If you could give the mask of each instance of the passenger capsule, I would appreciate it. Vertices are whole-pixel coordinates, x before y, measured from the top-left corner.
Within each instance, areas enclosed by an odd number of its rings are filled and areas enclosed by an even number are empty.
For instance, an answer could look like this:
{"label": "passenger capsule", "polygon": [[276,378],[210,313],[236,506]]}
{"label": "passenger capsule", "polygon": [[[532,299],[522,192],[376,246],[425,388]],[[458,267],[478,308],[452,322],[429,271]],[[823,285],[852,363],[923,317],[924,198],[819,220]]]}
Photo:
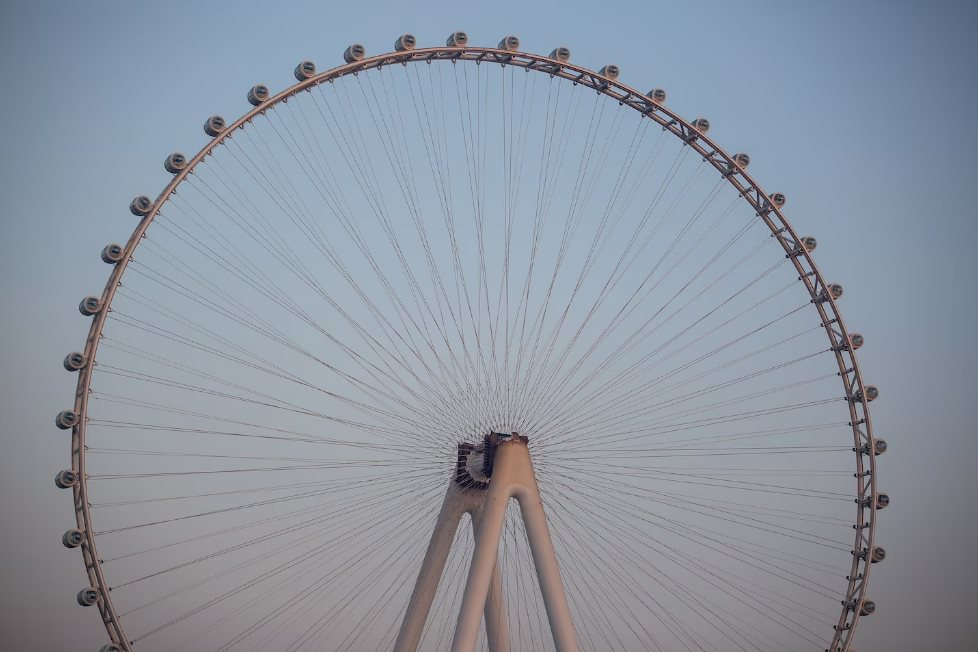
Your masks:
{"label": "passenger capsule", "polygon": [[86,359],[82,353],[78,352],[69,353],[64,359],[63,366],[67,371],[72,372],[78,371],[85,367]]}
{"label": "passenger capsule", "polygon": [[858,333],[852,333],[849,335],[849,339],[852,349],[855,350],[861,348],[864,344],[864,336]]}
{"label": "passenger capsule", "polygon": [[870,556],[871,563],[878,563],[886,559],[886,552],[884,548],[878,546],[874,547]]}
{"label": "passenger capsule", "polygon": [[365,47],[361,44],[356,43],[351,45],[344,51],[343,56],[344,60],[348,63],[351,63],[362,60],[365,56]]}
{"label": "passenger capsule", "polygon": [[79,546],[84,539],[84,535],[80,529],[69,529],[63,534],[62,541],[63,545],[67,548],[75,548]]}
{"label": "passenger capsule", "polygon": [[82,315],[87,316],[92,316],[100,312],[102,307],[101,298],[94,296],[87,296],[79,303],[79,310]]}
{"label": "passenger capsule", "polygon": [[857,401],[859,401],[872,402],[879,396],[879,391],[877,387],[872,385],[868,385],[861,389],[856,391],[853,398]]}
{"label": "passenger capsule", "polygon": [[657,103],[662,104],[666,101],[667,95],[666,91],[660,88],[656,88],[651,90],[647,93],[647,97],[651,99]]}
{"label": "passenger capsule", "polygon": [[446,45],[450,47],[465,47],[468,43],[468,37],[466,33],[462,31],[457,31],[450,34],[446,41]]}
{"label": "passenger capsule", "polygon": [[410,51],[415,49],[417,44],[416,36],[406,33],[397,38],[394,45],[396,51]]}
{"label": "passenger capsule", "polygon": [[133,199],[130,205],[130,210],[133,215],[141,217],[147,215],[152,208],[152,200],[148,197],[144,195],[140,195]]}
{"label": "passenger capsule", "polygon": [[123,257],[124,250],[122,246],[118,244],[109,244],[102,250],[101,255],[103,262],[110,264],[114,264],[120,262]]}
{"label": "passenger capsule", "polygon": [[885,493],[876,493],[876,509],[883,509],[890,504],[890,497]]}
{"label": "passenger capsule", "polygon": [[745,169],[749,166],[750,162],[750,158],[748,154],[744,153],[736,153],[732,158],[734,164],[740,169]]}
{"label": "passenger capsule", "polygon": [[316,74],[316,65],[311,61],[306,60],[299,63],[294,70],[294,75],[297,80],[301,82],[311,78]]}
{"label": "passenger capsule", "polygon": [[259,84],[252,87],[249,91],[247,95],[248,102],[254,106],[259,106],[268,100],[269,96],[269,91],[267,87],[261,84]]}
{"label": "passenger capsule", "polygon": [[58,413],[55,421],[56,425],[59,429],[66,430],[73,428],[78,423],[79,419],[78,414],[69,410],[65,410]]}
{"label": "passenger capsule", "polygon": [[110,643],[105,645],[100,648],[99,652],[122,652],[122,647],[114,643]]}
{"label": "passenger capsule", "polygon": [[815,250],[817,246],[817,239],[811,236],[805,236],[800,238],[798,242],[797,241],[792,249],[792,254],[798,255],[804,252],[811,252]]}
{"label": "passenger capsule", "polygon": [[78,476],[74,470],[68,469],[64,469],[55,476],[55,483],[58,488],[63,489],[71,488],[77,482]]}
{"label": "passenger capsule", "polygon": [[226,127],[226,122],[224,118],[217,115],[213,115],[207,119],[207,120],[204,124],[204,131],[208,136],[215,137],[224,131]]}
{"label": "passenger capsule", "polygon": [[77,599],[78,604],[82,606],[91,606],[97,604],[99,597],[99,591],[93,587],[88,587],[78,592]]}
{"label": "passenger capsule", "polygon": [[570,61],[571,55],[569,48],[562,46],[556,48],[550,53],[549,58],[556,60],[562,63],[566,63]]}
{"label": "passenger capsule", "polygon": [[876,609],[876,605],[874,601],[868,600],[863,600],[860,610],[860,615],[865,616],[871,615]]}
{"label": "passenger capsule", "polygon": [[770,195],[770,201],[772,205],[779,209],[783,207],[786,203],[786,197],[783,193],[775,192]]}
{"label": "passenger capsule", "polygon": [[831,283],[820,290],[818,297],[820,301],[827,301],[830,295],[832,299],[838,300],[843,295],[844,291],[843,287],[839,284]]}
{"label": "passenger capsule", "polygon": [[518,51],[520,47],[520,41],[518,37],[514,35],[505,36],[499,43],[498,49],[509,51]]}
{"label": "passenger capsule", "polygon": [[187,159],[182,153],[174,152],[165,159],[164,166],[167,172],[175,174],[183,170],[187,165]]}
{"label": "passenger capsule", "polygon": [[617,80],[620,74],[620,68],[616,65],[610,64],[603,67],[599,70],[599,74],[603,76],[613,80]]}
{"label": "passenger capsule", "polygon": [[710,128],[710,123],[708,119],[704,118],[697,118],[692,121],[691,126],[699,132],[704,134],[708,132]]}
{"label": "passenger capsule", "polygon": [[883,454],[887,451],[888,447],[888,442],[884,439],[875,439],[873,443],[873,447],[874,455],[879,455]]}

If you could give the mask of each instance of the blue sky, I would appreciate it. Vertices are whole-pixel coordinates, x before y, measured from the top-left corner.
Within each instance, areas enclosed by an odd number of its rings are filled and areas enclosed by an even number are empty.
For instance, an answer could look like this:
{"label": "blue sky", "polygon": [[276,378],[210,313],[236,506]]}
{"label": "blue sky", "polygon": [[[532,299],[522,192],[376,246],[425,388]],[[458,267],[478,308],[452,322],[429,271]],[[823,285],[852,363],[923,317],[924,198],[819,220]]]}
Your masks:
{"label": "blue sky", "polygon": [[868,380],[880,386],[882,397],[873,407],[877,433],[892,445],[881,465],[881,482],[895,502],[881,517],[878,540],[891,554],[872,579],[878,612],[863,622],[857,642],[860,650],[960,649],[978,637],[969,606],[978,571],[974,558],[950,559],[952,551],[968,551],[976,535],[976,508],[978,349],[974,334],[978,264],[970,249],[978,236],[975,203],[978,80],[977,9],[965,2],[700,2],[692,3],[613,2],[351,3],[5,3],[0,12],[0,67],[4,84],[0,208],[4,321],[1,478],[5,579],[0,630],[9,645],[48,649],[73,643],[96,650],[104,638],[96,617],[73,604],[83,577],[77,558],[63,550],[58,537],[72,519],[69,503],[50,481],[67,460],[67,440],[52,425],[54,413],[70,404],[74,380],[60,369],[62,355],[81,346],[87,324],[75,309],[78,299],[101,288],[106,272],[97,252],[109,241],[123,241],[134,224],[126,206],[134,194],[154,195],[167,179],[160,163],[173,149],[191,153],[205,142],[200,126],[212,112],[232,118],[246,109],[245,91],[259,81],[276,91],[290,84],[295,63],[309,57],[323,69],[339,63],[345,46],[361,41],[372,54],[391,49],[396,36],[408,30],[423,44],[440,43],[453,29],[466,29],[472,43],[494,45],[503,34],[517,33],[528,51],[548,52],[559,43],[572,47],[575,62],[595,68],[616,62],[627,84],[668,89],[670,105],[686,116],[707,115],[721,144],[751,153],[753,174],[768,188],[788,194],[791,218],[800,230],[818,236],[820,267],[847,288],[842,306],[849,326],[868,337],[859,355]]}

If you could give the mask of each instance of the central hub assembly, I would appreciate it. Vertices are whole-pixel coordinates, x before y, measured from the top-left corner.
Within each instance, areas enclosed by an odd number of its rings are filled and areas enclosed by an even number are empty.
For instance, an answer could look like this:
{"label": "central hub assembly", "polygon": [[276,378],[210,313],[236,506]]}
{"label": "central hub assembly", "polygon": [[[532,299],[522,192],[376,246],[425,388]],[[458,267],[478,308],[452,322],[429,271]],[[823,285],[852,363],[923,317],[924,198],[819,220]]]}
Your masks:
{"label": "central hub assembly", "polygon": [[455,482],[465,488],[483,489],[487,488],[491,478],[497,449],[500,444],[511,441],[519,441],[524,444],[528,444],[528,438],[517,433],[504,433],[490,432],[484,436],[483,441],[478,444],[463,442],[458,445],[458,453],[455,477]]}

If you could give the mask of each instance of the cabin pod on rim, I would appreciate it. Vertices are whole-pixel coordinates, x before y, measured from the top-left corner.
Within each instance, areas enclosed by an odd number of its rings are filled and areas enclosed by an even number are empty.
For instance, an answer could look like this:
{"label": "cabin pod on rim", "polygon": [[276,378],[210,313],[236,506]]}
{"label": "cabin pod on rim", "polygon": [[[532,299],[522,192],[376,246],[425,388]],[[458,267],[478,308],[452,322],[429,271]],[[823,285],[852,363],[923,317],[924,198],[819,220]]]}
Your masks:
{"label": "cabin pod on rim", "polygon": [[851,333],[849,336],[850,346],[853,351],[860,348],[864,345],[865,341],[864,336],[858,333]]}
{"label": "cabin pod on rim", "polygon": [[115,264],[121,261],[123,257],[124,250],[122,246],[118,244],[112,243],[103,248],[101,255],[101,259],[108,264]]}
{"label": "cabin pod on rim", "polygon": [[792,246],[791,255],[797,256],[805,252],[811,252],[815,250],[817,246],[817,239],[811,236],[803,236]]}
{"label": "cabin pod on rim", "polygon": [[343,54],[344,61],[347,63],[352,63],[364,59],[365,55],[365,47],[361,44],[355,43],[347,47]]}
{"label": "cabin pod on rim", "polygon": [[878,546],[874,547],[870,556],[871,563],[878,563],[886,559],[886,552],[884,548]]}
{"label": "cabin pod on rim", "polygon": [[265,85],[259,84],[252,87],[249,91],[247,95],[248,102],[254,106],[259,106],[269,99],[269,90]]}
{"label": "cabin pod on rim", "polygon": [[187,165],[187,159],[181,152],[174,152],[167,157],[164,162],[164,167],[166,171],[172,174],[176,174],[183,170]]}
{"label": "cabin pod on rim", "polygon": [[[710,129],[710,123],[708,119],[700,117],[695,119],[690,123],[694,130],[701,134],[706,134]],[[693,137],[695,138],[695,134]]]}
{"label": "cabin pod on rim", "polygon": [[734,167],[727,168],[734,171],[746,169],[750,163],[750,156],[745,153],[741,152],[733,155],[732,160]]}
{"label": "cabin pod on rim", "polygon": [[551,51],[549,58],[553,59],[562,63],[568,63],[571,57],[571,53],[570,49],[564,46],[560,46]]}
{"label": "cabin pod on rim", "polygon": [[87,587],[78,592],[76,598],[79,605],[84,606],[93,606],[99,601],[99,591],[93,587]]}
{"label": "cabin pod on rim", "polygon": [[114,643],[110,643],[105,645],[100,648],[99,652],[122,652],[122,647]]}
{"label": "cabin pod on rim", "polygon": [[64,358],[63,365],[66,371],[75,372],[80,370],[85,367],[86,362],[86,358],[81,352],[71,352]]}
{"label": "cabin pod on rim", "polygon": [[306,60],[299,63],[294,70],[294,75],[297,80],[301,82],[311,78],[316,74],[316,66],[312,61]]}
{"label": "cabin pod on rim", "polygon": [[73,428],[79,421],[79,417],[77,413],[69,410],[65,410],[58,413],[55,420],[56,425],[59,429],[66,430]]}
{"label": "cabin pod on rim", "polygon": [[620,69],[618,65],[610,64],[603,67],[599,70],[599,74],[609,79],[617,80],[620,74]]}
{"label": "cabin pod on rim", "polygon": [[843,296],[844,290],[842,285],[835,283],[831,283],[821,289],[818,295],[818,300],[821,302],[828,301],[829,297],[835,300],[839,299]]}
{"label": "cabin pod on rim", "polygon": [[520,41],[518,37],[514,35],[507,35],[498,43],[498,49],[509,51],[511,52],[519,50],[520,45]]}
{"label": "cabin pod on rim", "polygon": [[770,204],[779,209],[783,207],[786,203],[786,198],[785,194],[779,192],[775,192],[770,195]]}
{"label": "cabin pod on rim", "polygon": [[63,545],[67,548],[76,548],[84,541],[84,535],[82,531],[76,528],[66,530],[62,538]]}
{"label": "cabin pod on rim", "polygon": [[868,403],[873,401],[879,397],[879,391],[877,387],[873,385],[866,385],[865,387],[858,389],[854,392],[852,397],[855,402],[864,402]]}
{"label": "cabin pod on rim", "polygon": [[463,31],[456,31],[449,35],[446,41],[446,45],[450,47],[465,47],[468,43],[468,35]]}
{"label": "cabin pod on rim", "polygon": [[142,217],[148,214],[152,208],[153,204],[151,199],[143,194],[133,199],[130,205],[130,210],[133,215]]}
{"label": "cabin pod on rim", "polygon": [[87,296],[79,303],[79,310],[82,315],[87,316],[93,316],[102,310],[102,303],[100,298],[95,296]]}
{"label": "cabin pod on rim", "polygon": [[407,33],[398,37],[394,44],[395,50],[401,52],[415,50],[417,43],[416,37],[412,34]]}
{"label": "cabin pod on rim", "polygon": [[646,96],[654,101],[659,104],[663,104],[667,98],[667,94],[665,90],[660,88],[654,88],[647,93]]}
{"label": "cabin pod on rim", "polygon": [[67,489],[72,487],[77,481],[78,475],[73,469],[64,469],[56,474],[55,481],[56,486],[61,489]]}
{"label": "cabin pod on rim", "polygon": [[217,115],[213,115],[206,120],[204,124],[204,131],[208,136],[215,137],[224,131],[226,127],[226,120],[221,116]]}

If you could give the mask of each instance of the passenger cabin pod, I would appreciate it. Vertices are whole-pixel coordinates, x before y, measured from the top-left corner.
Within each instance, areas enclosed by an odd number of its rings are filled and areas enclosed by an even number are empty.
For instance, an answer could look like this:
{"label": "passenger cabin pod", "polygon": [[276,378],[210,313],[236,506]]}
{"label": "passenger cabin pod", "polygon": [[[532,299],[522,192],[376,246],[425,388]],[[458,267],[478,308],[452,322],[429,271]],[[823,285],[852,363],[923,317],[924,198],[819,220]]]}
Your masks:
{"label": "passenger cabin pod", "polygon": [[770,195],[770,203],[775,207],[779,209],[783,207],[786,203],[786,197],[783,193],[775,192]]}
{"label": "passenger cabin pod", "polygon": [[745,169],[749,166],[750,162],[750,158],[748,154],[742,152],[733,155],[732,159],[733,163],[736,167],[736,168],[741,170]]}
{"label": "passenger cabin pod", "polygon": [[864,336],[858,333],[852,333],[849,335],[850,347],[853,351],[862,347],[864,343]]}
{"label": "passenger cabin pod", "polygon": [[514,35],[507,35],[498,43],[498,49],[509,51],[511,52],[520,50],[520,41],[518,37]]}
{"label": "passenger cabin pod", "polygon": [[77,548],[84,541],[84,535],[82,531],[76,528],[70,529],[65,532],[62,538],[63,545],[67,548]]}
{"label": "passenger cabin pod", "polygon": [[100,298],[95,296],[87,296],[79,303],[79,312],[85,316],[92,316],[100,312],[102,308],[102,303]]}
{"label": "passenger cabin pod", "polygon": [[113,243],[106,246],[101,253],[101,259],[108,264],[115,264],[121,261],[123,257],[124,250],[121,245]]}
{"label": "passenger cabin pod", "polygon": [[122,648],[118,645],[114,643],[110,643],[105,645],[100,648],[99,652],[122,652]]}
{"label": "passenger cabin pod", "polygon": [[412,34],[406,33],[397,38],[394,45],[396,51],[410,51],[415,49],[417,44],[416,37]]}
{"label": "passenger cabin pod", "polygon": [[868,403],[874,401],[879,395],[879,391],[877,387],[873,385],[866,385],[865,387],[857,390],[853,395],[853,400],[857,402],[864,402]]}
{"label": "passenger cabin pod", "polygon": [[59,429],[66,430],[73,428],[79,421],[79,417],[77,413],[69,410],[65,410],[56,414],[55,424]]}
{"label": "passenger cabin pod", "polygon": [[877,509],[883,509],[890,504],[890,498],[887,493],[883,492],[876,493],[876,499],[875,501]]}
{"label": "passenger cabin pod", "polygon": [[213,115],[207,119],[204,124],[204,130],[207,135],[211,137],[216,137],[226,129],[226,122],[224,118],[217,115]]}
{"label": "passenger cabin pod", "polygon": [[827,301],[830,297],[836,301],[842,297],[844,290],[841,284],[831,283],[821,289],[818,295],[818,300],[821,302]]}
{"label": "passenger cabin pod", "polygon": [[860,610],[860,616],[866,616],[870,615],[875,612],[876,608],[875,602],[870,600],[863,600]]}
{"label": "passenger cabin pod", "polygon": [[311,61],[306,60],[299,63],[294,70],[294,75],[297,80],[301,82],[312,78],[316,73],[316,65]]}
{"label": "passenger cabin pod", "polygon": [[873,548],[870,558],[871,563],[878,563],[882,561],[886,558],[886,552],[884,548],[878,546]]}
{"label": "passenger cabin pod", "polygon": [[875,439],[873,443],[873,455],[880,455],[886,452],[888,448],[888,442],[884,439]]}
{"label": "passenger cabin pod", "polygon": [[796,256],[806,252],[811,252],[815,250],[817,246],[817,239],[811,236],[803,236],[795,244],[791,251],[792,255]]}
{"label": "passenger cabin pod", "polygon": [[130,210],[133,215],[142,217],[148,214],[152,208],[152,200],[148,197],[144,195],[140,195],[133,199],[130,205]]}
{"label": "passenger cabin pod", "polygon": [[256,107],[261,105],[269,99],[269,91],[267,87],[261,84],[259,84],[252,87],[249,91],[247,97],[249,103]]}
{"label": "passenger cabin pod", "polygon": [[620,68],[616,65],[610,64],[603,67],[599,70],[599,74],[609,79],[613,80],[617,80],[620,74]]}
{"label": "passenger cabin pod", "polygon": [[354,43],[347,48],[343,53],[343,57],[346,63],[352,63],[364,59],[365,55],[365,48],[362,44]]}
{"label": "passenger cabin pod", "polygon": [[59,472],[55,477],[55,483],[58,488],[63,489],[71,488],[77,481],[78,475],[73,469],[66,469]]}
{"label": "passenger cabin pod", "polygon": [[64,358],[63,365],[66,371],[75,372],[80,370],[86,366],[86,358],[81,352],[71,352]]}
{"label": "passenger cabin pod", "polygon": [[466,33],[462,31],[452,32],[446,40],[446,45],[450,47],[463,47],[467,45],[468,41],[468,37]]}
{"label": "passenger cabin pod", "polygon": [[696,118],[691,122],[691,126],[699,133],[704,134],[708,132],[710,128],[710,123],[708,119],[704,118]]}
{"label": "passenger cabin pod", "polygon": [[93,606],[99,601],[99,591],[93,587],[88,587],[78,592],[77,599],[78,604],[82,606]]}
{"label": "passenger cabin pod", "polygon": [[559,46],[550,52],[549,58],[553,59],[562,63],[566,63],[570,61],[571,55],[569,48],[563,46]]}
{"label": "passenger cabin pod", "polygon": [[175,152],[170,155],[167,158],[164,162],[164,169],[172,174],[176,174],[183,170],[187,165],[187,158],[181,153]]}
{"label": "passenger cabin pod", "polygon": [[656,88],[651,90],[647,93],[647,97],[659,104],[663,104],[666,100],[667,94],[665,90],[660,88]]}

